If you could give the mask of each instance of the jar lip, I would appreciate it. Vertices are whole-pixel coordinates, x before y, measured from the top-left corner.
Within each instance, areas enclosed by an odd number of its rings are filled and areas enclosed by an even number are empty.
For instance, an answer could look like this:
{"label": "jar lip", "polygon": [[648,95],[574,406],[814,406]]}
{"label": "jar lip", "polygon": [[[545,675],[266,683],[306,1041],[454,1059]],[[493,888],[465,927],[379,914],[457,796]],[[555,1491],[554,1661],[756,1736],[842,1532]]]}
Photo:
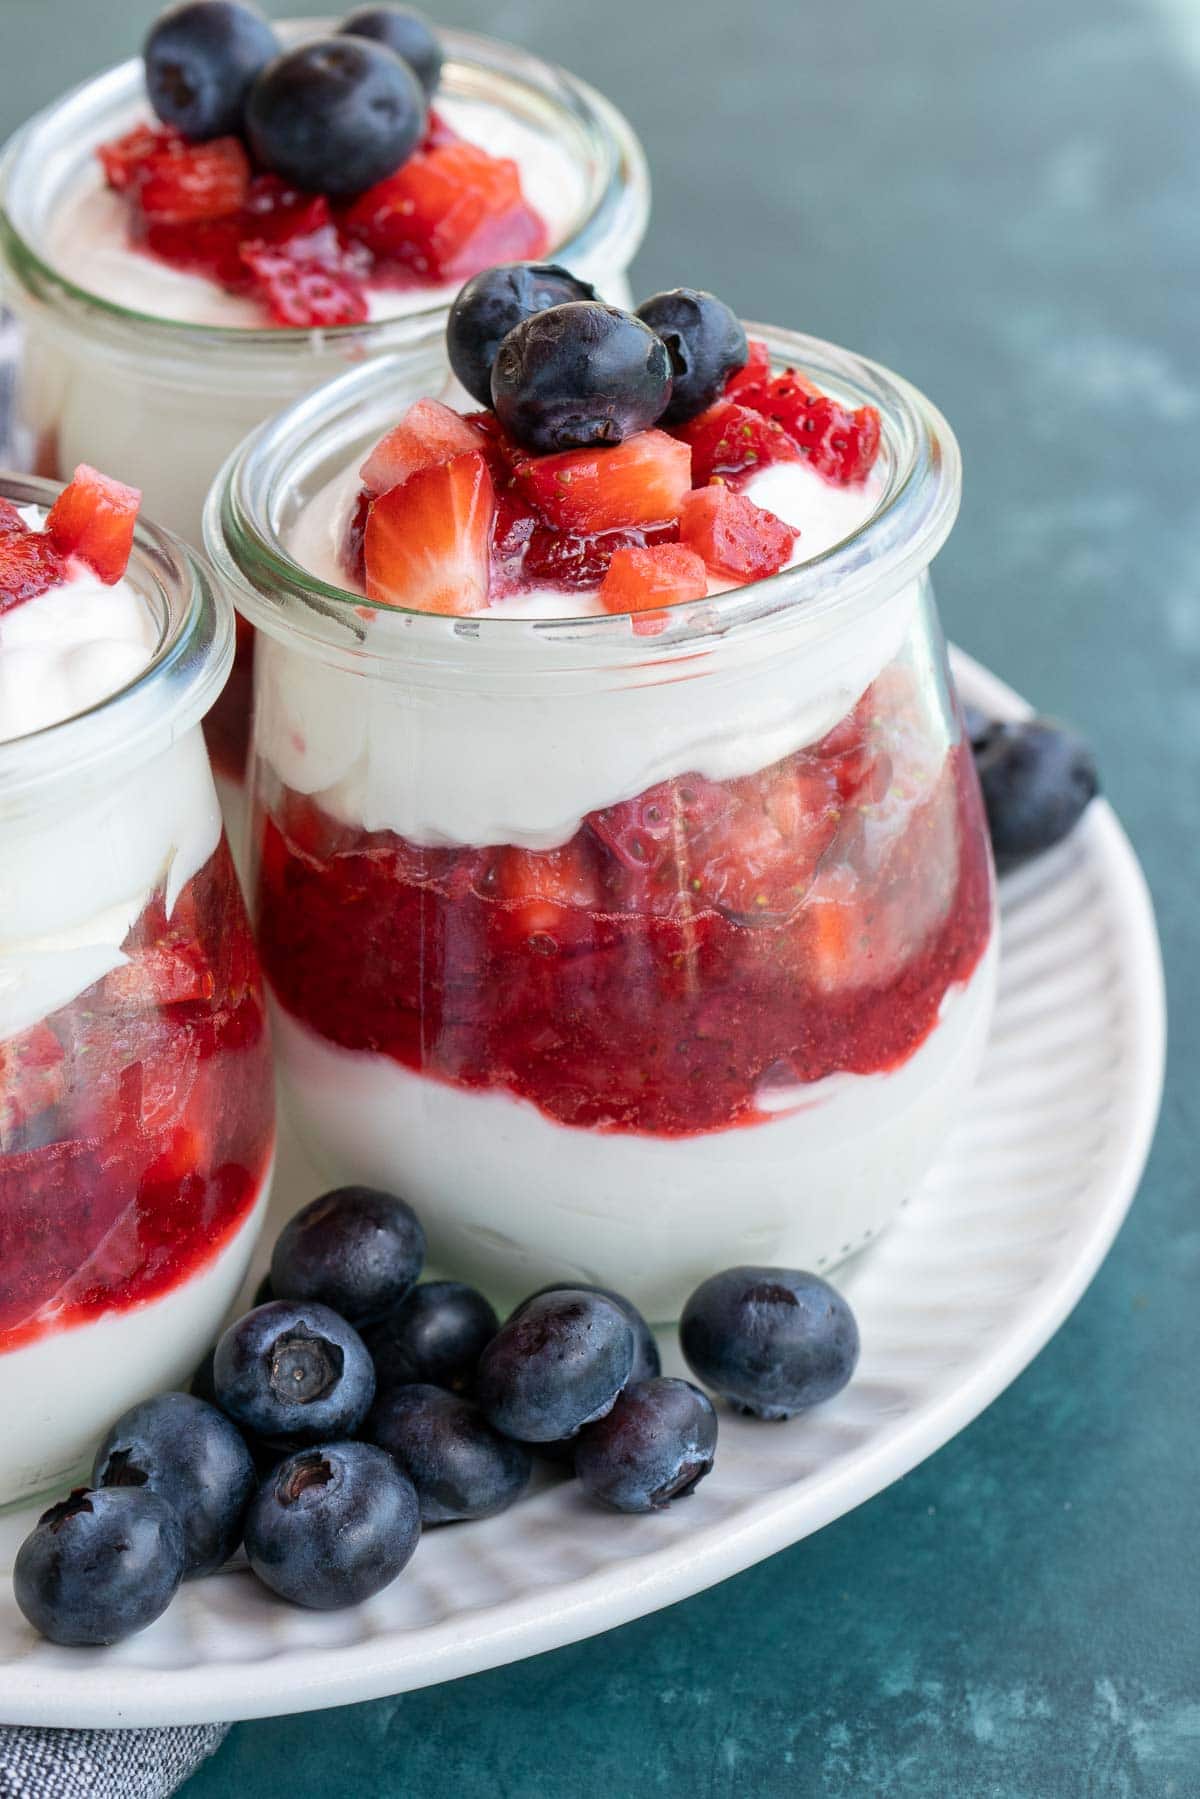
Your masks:
{"label": "jar lip", "polygon": [[[197,723],[213,705],[232,668],[235,636],[233,606],[218,594],[206,561],[175,536],[153,523],[139,519],[126,580],[157,610],[158,641],[148,663],[128,681],[79,712],[0,743],[0,809],[20,805],[64,777],[102,786],[120,766],[143,761]],[[19,506],[51,507],[64,484],[0,471],[0,495]]]}
{"label": "jar lip", "polygon": [[207,496],[204,524],[205,549],[233,592],[235,604],[253,625],[287,641],[300,636],[368,662],[463,668],[468,661],[515,673],[601,665],[645,667],[686,658],[735,634],[741,639],[786,627],[830,631],[883,601],[924,572],[952,528],[961,495],[961,464],[958,443],[943,416],[916,388],[873,361],[811,336],[746,321],[747,334],[766,341],[774,367],[795,367],[849,404],[875,404],[881,414],[884,481],[873,510],[854,532],[823,552],[765,578],[714,596],[664,609],[668,624],[657,636],[636,635],[629,614],[528,619],[479,615],[446,617],[371,601],[372,612],[400,619],[406,629],[386,644],[370,640],[361,616],[363,596],[325,583],[292,559],[281,537],[282,512],[297,499],[324,446],[339,432],[340,458],[335,467],[327,448],[321,473],[327,478],[367,449],[410,400],[402,358],[383,358],[331,380],[252,432],[227,461]]}
{"label": "jar lip", "polygon": [[[84,81],[36,114],[12,136],[0,157],[0,255],[22,287],[36,298],[83,315],[89,324],[138,344],[144,353],[149,333],[156,348],[286,357],[318,347],[380,351],[417,345],[441,332],[450,302],[444,298],[405,312],[364,323],[320,328],[205,324],[138,312],[77,285],[34,246],[35,231],[21,217],[21,197],[29,158],[41,167],[45,154],[44,133],[66,127],[79,135],[78,111],[102,106],[109,114],[145,97],[141,58],[133,58]],[[505,88],[511,102],[524,93],[539,112],[552,114],[561,133],[574,129],[596,157],[598,172],[587,197],[587,209],[568,239],[551,247],[548,255],[584,270],[602,262],[627,267],[642,241],[650,212],[649,175],[642,147],[628,120],[602,95],[567,70],[500,40],[449,28],[438,31],[447,52],[443,75],[449,96],[503,104]],[[313,18],[274,21],[287,42],[317,34],[334,20]],[[499,99],[488,93],[489,84],[502,90]]]}

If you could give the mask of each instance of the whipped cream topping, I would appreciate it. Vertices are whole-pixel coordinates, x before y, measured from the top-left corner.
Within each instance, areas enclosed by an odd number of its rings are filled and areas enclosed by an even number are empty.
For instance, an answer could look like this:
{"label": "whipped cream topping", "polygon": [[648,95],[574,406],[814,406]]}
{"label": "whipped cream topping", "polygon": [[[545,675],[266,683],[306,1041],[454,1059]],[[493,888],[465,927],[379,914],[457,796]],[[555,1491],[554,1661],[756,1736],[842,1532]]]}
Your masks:
{"label": "whipped cream topping", "polygon": [[[98,163],[58,212],[48,235],[46,258],[78,286],[119,306],[160,318],[201,325],[260,330],[270,325],[263,308],[253,299],[228,293],[205,275],[182,270],[137,249],[130,241],[130,209],[122,197],[108,188]],[[453,129],[496,156],[516,161],[526,198],[545,220],[552,245],[569,238],[585,204],[584,173],[546,135],[492,103],[439,97],[435,108]],[[375,285],[367,290],[371,321],[399,317],[431,306],[450,305],[461,283],[444,286],[419,286],[404,290]],[[127,127],[154,121],[144,108],[130,116]]]}

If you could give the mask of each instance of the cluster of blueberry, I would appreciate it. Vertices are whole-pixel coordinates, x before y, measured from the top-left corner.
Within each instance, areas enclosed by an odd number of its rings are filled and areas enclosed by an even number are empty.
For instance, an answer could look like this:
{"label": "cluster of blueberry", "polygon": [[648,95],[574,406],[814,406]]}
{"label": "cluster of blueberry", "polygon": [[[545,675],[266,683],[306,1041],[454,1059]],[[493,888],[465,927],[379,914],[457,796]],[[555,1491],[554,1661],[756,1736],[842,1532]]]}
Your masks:
{"label": "cluster of blueberry", "polygon": [[965,725],[981,787],[997,872],[1006,874],[1053,847],[1068,836],[1101,788],[1094,751],[1075,732],[1051,719],[1036,717],[1019,721],[994,721],[974,707],[965,708]]}
{"label": "cluster of blueberry", "polygon": [[593,288],[555,264],[512,264],[486,270],[465,284],[449,312],[446,349],[454,372],[473,399],[494,411],[513,439],[537,454],[617,444],[657,423],[679,425],[697,416],[719,397],[729,376],[746,364],[748,348],[744,329],[730,307],[710,293],[682,287],[654,295],[632,314],[602,303]]}
{"label": "cluster of blueberry", "polygon": [[284,52],[272,27],[258,11],[230,0],[196,0],[170,9],[152,28],[144,48],[147,91],[157,117],[195,144],[228,136],[245,138],[259,166],[302,188],[336,197],[363,192],[401,166],[421,141],[427,126],[427,102],[437,87],[442,65],[441,45],[423,15],[403,6],[366,6],[351,14],[336,30]]}
{"label": "cluster of blueberry", "polygon": [[[322,1196],[296,1215],[278,1239],[256,1306],[227,1329],[186,1392],[165,1393],[131,1409],[110,1429],[95,1458],[93,1484],[47,1510],[17,1553],[15,1599],[29,1621],[52,1641],[74,1645],[110,1644],[155,1621],[183,1581],[222,1568],[243,1544],[250,1568],[268,1588],[296,1603],[327,1610],[363,1601],[390,1583],[413,1556],[423,1525],[487,1518],[509,1507],[526,1490],[535,1454],[575,1474],[589,1497],[623,1513],[649,1513],[691,1493],[713,1466],[718,1420],[709,1396],[687,1380],[663,1376],[656,1340],[636,1308],[616,1293],[590,1286],[547,1287],[521,1303],[503,1325],[484,1295],[458,1281],[420,1281],[425,1235],[410,1206],[390,1194],[354,1186]],[[858,1331],[848,1304],[819,1276],[784,1269],[743,1267],[712,1276],[692,1294],[679,1325],[684,1357],[699,1380],[741,1412],[780,1420],[829,1399],[846,1385],[858,1361]]]}

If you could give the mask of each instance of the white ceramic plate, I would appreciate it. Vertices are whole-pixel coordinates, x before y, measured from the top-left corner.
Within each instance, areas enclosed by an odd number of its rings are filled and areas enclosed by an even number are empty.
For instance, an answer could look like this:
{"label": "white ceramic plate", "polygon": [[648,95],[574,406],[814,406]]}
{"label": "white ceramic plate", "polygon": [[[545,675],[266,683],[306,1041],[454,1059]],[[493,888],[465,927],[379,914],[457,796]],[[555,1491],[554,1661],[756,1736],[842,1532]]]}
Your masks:
{"label": "white ceramic plate", "polygon": [[[1035,1355],[1077,1302],[1113,1240],[1140,1178],[1160,1102],[1165,1035],[1161,964],[1149,896],[1128,841],[1107,806],[1098,803],[1069,843],[1004,885],[1000,1003],[980,1085],[950,1148],[893,1230],[841,1274],[862,1326],[863,1356],[855,1382],[833,1403],[805,1420],[767,1427],[723,1414],[717,1470],[686,1503],[653,1518],[620,1518],[586,1504],[572,1482],[547,1483],[507,1514],[487,1523],[430,1531],[405,1575],[368,1605],[335,1615],[304,1612],[272,1599],[244,1569],[188,1586],[157,1625],[113,1651],[68,1651],[37,1640],[16,1611],[7,1570],[35,1511],[0,1518],[0,1718],[13,1723],[110,1726],[258,1717],[368,1699],[450,1679],[579,1640],[692,1594],[799,1540],[887,1487],[973,1419]],[[999,715],[1023,710],[1017,696],[964,657],[956,660],[963,695]],[[682,1371],[675,1344],[665,1344],[668,1370]]]}

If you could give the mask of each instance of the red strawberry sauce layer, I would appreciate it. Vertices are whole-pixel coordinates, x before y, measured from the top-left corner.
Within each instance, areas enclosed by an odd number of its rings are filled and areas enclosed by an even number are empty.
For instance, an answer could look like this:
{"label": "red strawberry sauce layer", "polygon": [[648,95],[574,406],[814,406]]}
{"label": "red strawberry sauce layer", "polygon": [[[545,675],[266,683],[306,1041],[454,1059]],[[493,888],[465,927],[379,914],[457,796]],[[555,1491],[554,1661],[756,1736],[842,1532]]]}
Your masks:
{"label": "red strawberry sauce layer", "polygon": [[146,907],[123,946],[129,959],[66,1006],[19,1036],[0,1043],[0,1353],[40,1337],[162,1296],[209,1265],[234,1235],[260,1196],[274,1141],[271,1063],[260,976],[225,841],[183,891],[169,920],[159,896]]}
{"label": "red strawberry sauce layer", "polygon": [[517,165],[459,137],[436,113],[431,113],[426,138],[402,167],[347,205],[334,206],[324,195],[302,192],[271,173],[256,172],[240,139],[229,137],[192,145],[170,127],[142,125],[97,150],[108,185],[127,201],[131,240],[138,249],[180,270],[207,277],[219,287],[261,303],[264,324],[307,329],[358,324],[369,319],[368,289],[432,289],[463,281],[494,262],[538,259],[550,248],[546,225],[524,197]]}
{"label": "red strawberry sauce layer", "polygon": [[753,776],[717,783],[685,775],[590,816],[562,849],[423,849],[388,831],[364,833],[337,823],[312,800],[285,791],[260,825],[259,942],[266,973],[282,1006],[321,1036],[347,1049],[386,1055],[407,1068],[465,1088],[507,1090],[566,1125],[677,1136],[763,1121],[767,1096],[838,1072],[877,1073],[900,1066],[931,1032],[947,989],[971,977],[991,932],[991,883],[979,794],[968,748],[959,745],[924,781],[898,772],[903,720],[877,717],[870,691],[851,716],[822,741]]}

